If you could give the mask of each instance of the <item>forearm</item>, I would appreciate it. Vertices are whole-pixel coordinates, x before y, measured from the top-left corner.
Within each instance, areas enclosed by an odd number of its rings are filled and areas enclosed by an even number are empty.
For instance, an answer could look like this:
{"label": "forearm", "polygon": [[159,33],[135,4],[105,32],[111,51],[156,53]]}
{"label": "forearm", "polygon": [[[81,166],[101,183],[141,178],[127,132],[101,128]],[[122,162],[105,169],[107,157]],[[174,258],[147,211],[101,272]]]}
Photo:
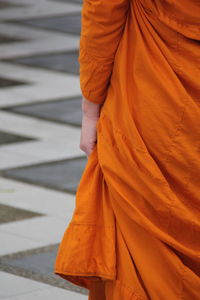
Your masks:
{"label": "forearm", "polygon": [[83,96],[82,97],[82,110],[83,114],[88,116],[89,117],[95,117],[99,116],[100,112],[100,111],[102,104],[96,103],[93,102],[88,100]]}

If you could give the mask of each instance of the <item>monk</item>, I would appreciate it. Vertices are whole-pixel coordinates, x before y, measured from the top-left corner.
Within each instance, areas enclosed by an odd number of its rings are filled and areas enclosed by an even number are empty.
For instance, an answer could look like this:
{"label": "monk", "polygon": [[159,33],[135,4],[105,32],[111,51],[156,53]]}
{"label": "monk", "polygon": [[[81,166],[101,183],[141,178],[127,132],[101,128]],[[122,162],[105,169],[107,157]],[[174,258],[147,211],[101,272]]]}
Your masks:
{"label": "monk", "polygon": [[89,290],[89,300],[200,300],[200,1],[193,0],[84,0],[82,8],[82,23],[79,54],[80,70],[80,84],[83,96],[82,103],[83,114],[80,147],[87,154],[88,159],[76,192],[76,205],[73,215],[60,243],[55,263],[55,274],[77,285]]}

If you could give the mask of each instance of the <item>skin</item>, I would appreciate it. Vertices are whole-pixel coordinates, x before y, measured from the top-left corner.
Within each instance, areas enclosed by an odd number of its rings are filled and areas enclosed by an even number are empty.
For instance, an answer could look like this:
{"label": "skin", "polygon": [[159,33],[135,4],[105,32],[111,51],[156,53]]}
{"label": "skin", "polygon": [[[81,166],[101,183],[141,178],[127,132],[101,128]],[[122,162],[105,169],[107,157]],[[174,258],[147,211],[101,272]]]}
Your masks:
{"label": "skin", "polygon": [[81,128],[80,145],[80,149],[86,153],[87,157],[88,158],[96,144],[97,140],[97,130],[96,125],[99,118],[100,112],[102,105],[102,104],[95,103],[86,99],[83,95],[82,97],[82,104],[81,102],[82,110],[82,124]]}

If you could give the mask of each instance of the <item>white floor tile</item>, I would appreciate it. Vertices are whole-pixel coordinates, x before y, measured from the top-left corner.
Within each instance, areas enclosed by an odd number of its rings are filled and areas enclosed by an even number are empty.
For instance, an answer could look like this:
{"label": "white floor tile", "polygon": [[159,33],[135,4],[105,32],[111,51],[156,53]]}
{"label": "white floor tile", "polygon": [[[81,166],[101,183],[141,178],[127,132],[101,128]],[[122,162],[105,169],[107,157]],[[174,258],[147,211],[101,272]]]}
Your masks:
{"label": "white floor tile", "polygon": [[76,292],[68,291],[64,289],[58,288],[53,288],[55,287],[47,289],[36,291],[26,294],[9,298],[9,299],[6,300],[46,300],[46,299],[51,300],[56,300],[54,299],[61,300],[86,300],[88,299],[88,295],[81,294]]}
{"label": "white floor tile", "polygon": [[78,142],[78,140],[80,133],[80,128],[68,125],[60,124],[44,120],[42,120],[32,117],[24,116],[10,112],[0,111],[0,130],[21,135],[24,135],[29,137],[38,138],[46,140],[53,140],[54,138],[57,140],[61,138],[71,139],[72,138]]}
{"label": "white floor tile", "polygon": [[[24,103],[24,99],[27,99],[27,103],[36,101],[40,101],[55,98],[53,99],[58,99],[64,97],[70,97],[74,96],[81,95],[81,91],[80,87],[79,76],[75,75],[68,75],[62,72],[56,72],[48,70],[43,70],[36,68],[18,65],[15,65],[10,63],[0,62],[0,76],[7,79],[24,81],[28,83],[28,84],[5,88],[0,93],[0,106],[2,107],[10,104],[11,103],[20,103],[20,97],[22,98],[21,102]],[[17,98],[15,101],[15,97]]]}
{"label": "white floor tile", "polygon": [[4,178],[0,178],[0,204],[10,205],[15,207],[49,215],[54,216],[64,217],[65,218],[68,213],[72,213],[75,207],[75,195],[55,191],[46,189],[46,188],[34,186],[30,184],[18,182],[17,181]]}
{"label": "white floor tile", "polygon": [[72,215],[71,213],[66,213],[66,217],[55,217],[49,216],[39,217],[35,217],[31,219],[22,220],[20,221],[2,224],[0,226],[0,232],[5,233],[10,233],[17,236],[22,237],[29,239],[33,241],[40,242],[47,244],[57,243],[60,242],[62,236],[66,227],[71,219]]}
{"label": "white floor tile", "polygon": [[52,286],[46,284],[40,283],[36,281],[28,279],[8,273],[0,271],[0,287],[1,285],[0,292],[0,299],[6,299],[12,297],[12,299],[16,299],[14,298],[19,297],[18,299],[24,299],[20,297],[24,297],[27,293],[31,293],[35,291],[37,292],[45,290],[54,289]]}
{"label": "white floor tile", "polygon": [[[0,227],[0,239],[1,243],[0,252],[0,256],[18,252],[40,247],[44,246],[47,244],[43,242],[34,241],[30,239],[19,236],[18,235],[5,232],[2,232],[1,229],[1,224]],[[0,282],[0,287],[1,285],[1,280]],[[0,289],[1,291],[1,287]]]}
{"label": "white floor tile", "polygon": [[62,159],[78,156],[84,155],[83,151],[79,149],[79,139],[70,139],[70,136],[66,136],[66,140],[58,140],[51,138],[53,139],[49,141],[29,142],[31,141],[25,142],[20,142],[18,143],[5,145],[0,147],[0,152],[1,154],[1,150],[6,152],[9,151],[10,153],[17,154],[27,155],[32,154],[29,156],[34,157],[38,157],[40,160],[45,161],[49,161],[53,160]]}
{"label": "white floor tile", "polygon": [[8,107],[11,106],[21,104],[25,104],[31,102],[36,98],[34,96],[32,100],[31,97],[26,98],[28,97],[25,95],[21,95],[16,92],[9,89],[3,89],[5,90],[0,90],[0,108]]}
{"label": "white floor tile", "polygon": [[29,42],[16,42],[11,45],[14,47],[10,47],[10,45],[6,44],[7,45],[2,45],[0,49],[0,57],[1,59],[5,59],[30,56],[33,55],[41,55],[48,52],[48,54],[58,52],[65,52],[71,50],[78,49],[78,44],[79,40],[76,37],[72,36],[68,36],[66,35],[62,38],[55,38],[43,40],[37,40]]}
{"label": "white floor tile", "polygon": [[80,140],[80,128],[68,125],[60,124],[48,121],[42,120],[32,117],[24,116],[10,112],[0,111],[0,117],[1,121],[0,126],[0,130],[10,133],[34,138],[38,140],[32,141],[27,141],[2,145],[0,148],[0,169],[12,168],[22,166],[26,166],[32,164],[47,162],[54,160],[65,159],[80,156],[85,156],[85,153],[79,148]]}
{"label": "white floor tile", "polygon": [[60,51],[65,52],[69,50],[79,49],[79,36],[77,35],[69,34],[60,32],[56,32],[43,29],[38,30],[33,27],[25,26],[18,24],[10,24],[1,24],[0,29],[0,34],[12,37],[15,36],[15,38],[24,39],[24,41],[16,42],[12,43],[12,47],[10,47],[10,44],[2,44],[0,48],[0,59],[11,58],[16,58],[20,56],[26,56],[40,54],[48,52],[48,53]]}
{"label": "white floor tile", "polygon": [[43,160],[31,155],[31,154],[16,153],[13,151],[12,150],[10,151],[6,149],[2,149],[0,146],[0,170],[18,167],[23,166],[25,166],[38,163],[43,162]]}
{"label": "white floor tile", "polygon": [[[33,27],[23,26],[22,24],[2,23],[0,27],[0,32],[2,35],[5,34],[8,36],[13,37],[14,34],[16,38],[28,39],[31,43],[33,38],[33,40],[39,39],[43,39],[52,37],[52,38],[56,35],[60,36],[60,34],[63,35],[64,33],[53,32],[45,30],[41,28],[38,31],[38,29]],[[21,41],[22,45],[24,42],[25,41]],[[3,45],[4,44],[0,45],[3,46]]]}
{"label": "white floor tile", "polygon": [[85,156],[84,152],[78,147],[78,142],[71,140],[67,141],[68,137],[66,141],[56,141],[38,142],[34,143],[26,142],[18,143],[11,145],[11,144],[0,147],[0,170],[13,168],[23,166],[28,166],[32,164],[45,163],[64,159],[68,159],[76,157]]}
{"label": "white floor tile", "polygon": [[[79,80],[78,76],[65,76],[65,80],[62,76],[62,79],[55,75],[54,77],[49,77],[45,83],[41,81],[36,85],[38,86],[31,85],[33,86],[27,85],[29,86],[19,86],[15,89],[18,94],[25,95],[26,95],[28,100],[30,97],[36,101],[39,99],[46,99],[50,96],[51,97],[57,98],[66,97],[70,97],[78,95],[82,95],[81,94],[79,86]],[[39,82],[39,77],[38,80]]]}

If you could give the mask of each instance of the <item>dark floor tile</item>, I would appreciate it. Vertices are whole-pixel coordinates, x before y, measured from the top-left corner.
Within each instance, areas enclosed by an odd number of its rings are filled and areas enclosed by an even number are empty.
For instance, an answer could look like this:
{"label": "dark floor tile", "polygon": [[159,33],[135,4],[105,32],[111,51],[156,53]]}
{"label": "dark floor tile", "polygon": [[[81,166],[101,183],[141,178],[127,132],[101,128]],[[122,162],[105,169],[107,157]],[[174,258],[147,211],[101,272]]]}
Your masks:
{"label": "dark floor tile", "polygon": [[44,215],[39,213],[28,211],[29,210],[20,209],[15,207],[9,206],[2,204],[0,204],[0,223],[4,223],[16,221],[25,219],[30,218],[32,218],[37,216],[41,216]]}
{"label": "dark floor tile", "polygon": [[27,141],[35,140],[35,139],[28,137],[17,135],[11,133],[0,131],[0,145],[8,144],[11,143],[15,143]]}
{"label": "dark floor tile", "polygon": [[19,81],[7,79],[5,78],[0,78],[0,88],[9,87],[21,85],[28,84],[25,82]]}
{"label": "dark floor tile", "polygon": [[35,165],[27,167],[18,168],[6,170],[3,171],[3,176],[16,179],[17,180],[28,182],[38,185],[45,186],[54,189],[68,192],[75,193],[83,171],[85,167],[87,161],[87,157],[78,157],[76,158],[70,159],[42,164]]}
{"label": "dark floor tile", "polygon": [[81,14],[79,13],[70,13],[72,14],[67,14],[59,16],[52,17],[32,18],[27,19],[18,21],[18,20],[11,22],[19,23],[25,25],[29,25],[35,27],[46,29],[55,30],[61,32],[73,34],[78,35],[80,35],[81,29]]}
{"label": "dark floor tile", "polygon": [[70,124],[71,125],[77,126],[81,126],[82,118],[81,101],[81,97],[75,97],[77,98],[68,99],[64,99],[55,101],[51,101],[43,103],[34,104],[28,105],[24,105],[8,108],[7,110],[13,112],[32,116],[37,117],[48,120],[53,121]]}
{"label": "dark floor tile", "polygon": [[[69,52],[59,53],[48,54],[48,53],[40,55],[26,57],[20,58],[12,59],[13,62],[32,66],[37,67],[50,69],[58,71],[62,71],[66,73],[79,74],[79,66],[78,57],[79,51],[74,50]],[[8,60],[11,61],[11,59]]]}
{"label": "dark floor tile", "polygon": [[0,9],[8,8],[10,5],[8,3],[0,1]]}
{"label": "dark floor tile", "polygon": [[14,37],[10,37],[5,35],[0,34],[0,44],[4,44],[8,43],[19,42],[24,41],[24,39],[19,39]]}
{"label": "dark floor tile", "polygon": [[5,1],[0,1],[0,9],[3,9],[11,7],[13,5],[10,3],[5,2],[7,1],[3,2]]}
{"label": "dark floor tile", "polygon": [[14,266],[26,269],[29,268],[33,271],[31,272],[41,273],[47,275],[52,274],[53,272],[53,263],[55,259],[57,250],[57,247],[56,247],[50,251],[42,253],[33,253],[20,258],[14,259],[9,260],[9,264],[10,266]]}
{"label": "dark floor tile", "polygon": [[55,260],[59,244],[54,244],[56,245],[52,245],[35,249],[30,250],[12,254],[3,256],[0,259],[0,270],[2,270],[14,274],[39,281],[40,282],[48,283],[48,284],[87,295],[88,291],[87,290],[69,282],[60,277],[54,273],[54,268]]}
{"label": "dark floor tile", "polygon": [[0,9],[5,9],[9,8],[27,6],[27,4],[24,4],[14,3],[14,0],[13,3],[9,3],[5,0],[6,1],[2,1],[0,0]]}

